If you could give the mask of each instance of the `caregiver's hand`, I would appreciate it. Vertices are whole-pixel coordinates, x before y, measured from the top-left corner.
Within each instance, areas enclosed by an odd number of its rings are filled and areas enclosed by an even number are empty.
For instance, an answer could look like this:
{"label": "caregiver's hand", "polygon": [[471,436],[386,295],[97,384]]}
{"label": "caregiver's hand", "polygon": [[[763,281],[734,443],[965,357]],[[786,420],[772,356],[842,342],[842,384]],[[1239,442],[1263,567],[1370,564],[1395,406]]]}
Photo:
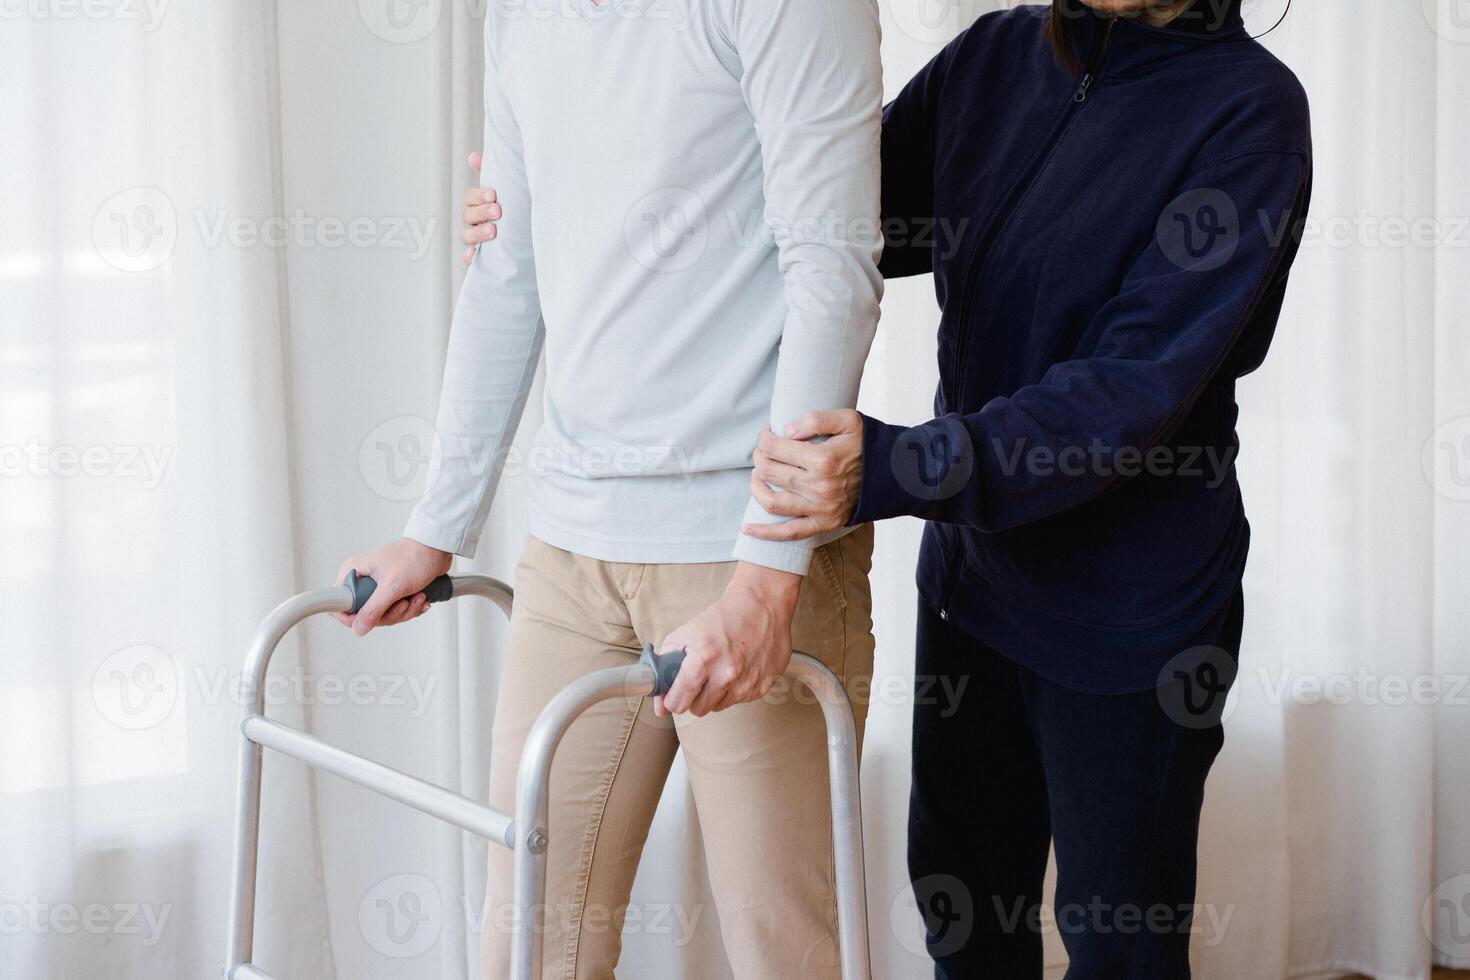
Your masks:
{"label": "caregiver's hand", "polygon": [[[761,433],[754,455],[754,469],[750,489],[753,498],[771,514],[792,519],[778,524],[745,524],[744,534],[767,540],[788,541],[810,537],[845,526],[852,515],[859,497],[862,473],[862,416],[854,410],[812,411],[786,427],[787,438],[778,437],[768,429]],[[808,441],[820,437],[828,437],[822,442]],[[767,484],[780,488],[781,492],[772,491]]]}
{"label": "caregiver's hand", "polygon": [[352,569],[377,581],[377,587],[369,600],[355,616],[344,613],[333,614],[335,618],[361,637],[377,626],[390,626],[413,619],[427,610],[428,602],[423,590],[437,577],[448,572],[452,561],[452,555],[407,538],[401,539],[347,560],[340,568],[337,581],[340,585]]}
{"label": "caregiver's hand", "polygon": [[[465,226],[459,234],[466,247],[462,259],[467,266],[472,262],[477,245],[495,238],[497,230],[495,222],[503,215],[494,188],[483,188],[476,185],[466,189],[463,199],[462,219]],[[469,166],[478,173],[482,165],[482,153],[473,151],[468,158]]]}

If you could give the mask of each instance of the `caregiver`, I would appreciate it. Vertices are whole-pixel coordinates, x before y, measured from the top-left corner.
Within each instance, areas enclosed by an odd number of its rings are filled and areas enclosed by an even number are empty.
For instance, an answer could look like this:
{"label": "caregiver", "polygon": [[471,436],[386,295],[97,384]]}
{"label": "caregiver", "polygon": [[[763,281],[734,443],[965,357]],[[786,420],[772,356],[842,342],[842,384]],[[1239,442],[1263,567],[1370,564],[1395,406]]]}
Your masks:
{"label": "caregiver", "polygon": [[[882,150],[886,277],[933,272],[940,304],[938,417],[919,426],[892,425],[851,411],[817,413],[758,444],[752,491],[771,513],[807,519],[746,530],[775,539],[909,514],[927,519],[920,556],[916,673],[926,690],[965,690],[959,705],[918,703],[914,715],[908,864],[940,977],[1041,977],[1041,940],[1035,928],[1049,843],[1057,854],[1056,926],[1071,958],[1067,978],[1187,978],[1197,841],[1205,777],[1222,744],[1221,707],[1238,656],[1249,532],[1235,475],[1235,380],[1261,364],[1276,325],[1309,194],[1312,167],[1307,100],[1294,75],[1246,34],[1235,0],[1155,4],[1131,18],[1026,6],[981,19],[922,70],[885,111]],[[1131,14],[1138,2],[1089,0],[1097,14]]]}
{"label": "caregiver", "polygon": [[[1293,74],[1246,34],[1237,0],[1089,0],[1019,7],[982,17],[928,64],[885,110],[881,153],[886,277],[933,273],[941,311],[936,418],[917,426],[892,425],[853,411],[816,412],[758,443],[751,492],[771,513],[797,519],[744,530],[775,541],[907,514],[927,520],[920,556],[916,673],[921,690],[964,691],[956,703],[915,698],[908,865],[939,978],[1041,978],[1043,880],[1051,844],[1057,855],[1055,923],[1069,954],[1068,978],[1186,978],[1194,913],[1197,839],[1205,778],[1222,744],[1221,708],[1238,660],[1249,531],[1235,474],[1235,380],[1261,365],[1276,324],[1309,196],[1312,169],[1307,98]],[[499,215],[483,207],[466,212],[472,225]],[[491,236],[489,226],[464,233],[471,245]]]}

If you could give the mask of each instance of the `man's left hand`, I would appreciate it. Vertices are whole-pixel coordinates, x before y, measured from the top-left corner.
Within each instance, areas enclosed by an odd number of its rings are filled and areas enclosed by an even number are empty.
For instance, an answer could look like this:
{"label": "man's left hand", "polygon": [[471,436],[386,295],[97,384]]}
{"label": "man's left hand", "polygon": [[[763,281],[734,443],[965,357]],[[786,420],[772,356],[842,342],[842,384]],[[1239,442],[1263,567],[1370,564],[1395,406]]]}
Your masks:
{"label": "man's left hand", "polygon": [[741,562],[721,598],[664,639],[663,650],[685,649],[688,654],[669,693],[654,703],[658,714],[689,712],[697,717],[764,697],[788,666],[791,655],[791,626],[802,582],[802,576]]}

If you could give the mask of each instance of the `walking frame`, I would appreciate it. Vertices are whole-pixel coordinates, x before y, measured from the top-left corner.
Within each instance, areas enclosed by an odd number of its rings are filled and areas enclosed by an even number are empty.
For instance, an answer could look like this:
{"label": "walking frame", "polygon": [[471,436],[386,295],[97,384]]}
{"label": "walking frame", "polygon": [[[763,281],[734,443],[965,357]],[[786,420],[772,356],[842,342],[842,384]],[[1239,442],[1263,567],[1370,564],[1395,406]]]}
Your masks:
{"label": "walking frame", "polygon": [[[262,748],[270,748],[438,818],[514,851],[513,905],[516,910],[510,969],[511,980],[540,980],[543,948],[536,933],[537,913],[545,910],[548,786],[553,756],[563,735],[578,716],[597,703],[611,699],[665,694],[670,688],[685,655],[681,652],[658,655],[647,645],[637,664],[600,670],[581,677],[558,693],[539,715],[524,745],[517,774],[515,814],[502,813],[463,795],[347,751],[266,717],[264,697],[266,674],[277,645],[292,628],[312,615],[359,611],[376,586],[372,578],[351,573],[343,585],[306,592],[284,601],[265,618],[254,636],[245,660],[246,703],[241,728],[234,863],[224,980],[277,980],[252,960],[261,811]],[[840,680],[815,658],[794,651],[786,676],[804,682],[820,705],[826,723],[842,980],[871,980],[855,719]],[[481,596],[492,601],[509,617],[514,593],[506,584],[483,574],[436,578],[425,591],[430,603],[461,596]]]}

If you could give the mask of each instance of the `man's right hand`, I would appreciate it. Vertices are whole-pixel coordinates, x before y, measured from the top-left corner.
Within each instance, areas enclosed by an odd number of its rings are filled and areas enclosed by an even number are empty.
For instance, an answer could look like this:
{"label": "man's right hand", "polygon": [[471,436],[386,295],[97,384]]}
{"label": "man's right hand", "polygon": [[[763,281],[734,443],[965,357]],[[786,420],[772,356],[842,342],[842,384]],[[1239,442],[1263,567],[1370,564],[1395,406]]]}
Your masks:
{"label": "man's right hand", "polygon": [[347,560],[340,568],[337,583],[342,584],[351,569],[375,579],[378,585],[370,599],[355,616],[344,613],[333,614],[337,620],[350,627],[355,635],[362,636],[378,626],[390,626],[413,619],[427,611],[428,603],[423,591],[435,578],[449,571],[452,555],[404,537],[396,541]]}
{"label": "man's right hand", "polygon": [[[459,236],[466,246],[463,256],[464,263],[468,265],[472,262],[477,246],[496,237],[496,221],[503,215],[494,190],[476,185],[465,190],[462,217],[465,226]],[[482,164],[482,153],[473,151],[468,158],[470,167],[478,173]]]}

